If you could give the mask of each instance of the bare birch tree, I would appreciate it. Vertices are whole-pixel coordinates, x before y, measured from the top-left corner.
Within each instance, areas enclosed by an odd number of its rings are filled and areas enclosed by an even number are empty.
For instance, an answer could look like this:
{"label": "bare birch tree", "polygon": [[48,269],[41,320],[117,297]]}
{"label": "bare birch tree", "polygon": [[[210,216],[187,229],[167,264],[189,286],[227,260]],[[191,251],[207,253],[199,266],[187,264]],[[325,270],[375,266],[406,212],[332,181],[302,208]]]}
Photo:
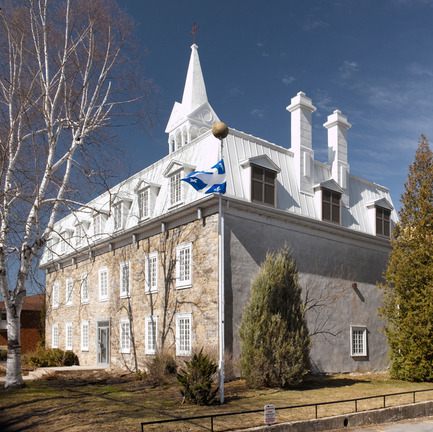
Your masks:
{"label": "bare birch tree", "polygon": [[[80,205],[80,192],[87,190],[82,181],[90,181],[102,172],[93,163],[103,165],[106,144],[101,139],[101,134],[108,126],[117,125],[122,106],[138,100],[129,97],[126,86],[133,81],[120,78],[135,60],[128,52],[129,33],[133,26],[127,15],[111,0],[13,0],[1,2],[0,21],[0,176],[0,288],[6,304],[8,343],[6,387],[23,385],[21,373],[20,316],[29,275],[54,227],[54,223],[62,212]],[[150,87],[145,83],[142,89],[144,94]],[[104,151],[98,151],[103,143]]]}

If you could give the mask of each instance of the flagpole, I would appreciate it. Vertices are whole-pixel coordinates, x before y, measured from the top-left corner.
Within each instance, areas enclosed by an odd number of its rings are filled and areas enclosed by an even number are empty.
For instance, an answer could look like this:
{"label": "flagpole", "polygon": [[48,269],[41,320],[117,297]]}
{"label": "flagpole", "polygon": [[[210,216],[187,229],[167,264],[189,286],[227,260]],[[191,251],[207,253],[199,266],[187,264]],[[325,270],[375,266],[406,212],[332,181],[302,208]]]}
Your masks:
{"label": "flagpole", "polygon": [[[219,387],[220,403],[224,404],[224,353],[225,349],[224,336],[224,274],[225,276],[224,267],[224,215],[222,209],[222,193],[219,193],[219,222],[218,227],[219,249],[219,312],[218,316],[219,322]],[[215,137],[220,140],[219,155],[219,160],[223,160],[223,140],[228,134],[228,128],[223,122],[218,122],[213,125],[212,132]]]}

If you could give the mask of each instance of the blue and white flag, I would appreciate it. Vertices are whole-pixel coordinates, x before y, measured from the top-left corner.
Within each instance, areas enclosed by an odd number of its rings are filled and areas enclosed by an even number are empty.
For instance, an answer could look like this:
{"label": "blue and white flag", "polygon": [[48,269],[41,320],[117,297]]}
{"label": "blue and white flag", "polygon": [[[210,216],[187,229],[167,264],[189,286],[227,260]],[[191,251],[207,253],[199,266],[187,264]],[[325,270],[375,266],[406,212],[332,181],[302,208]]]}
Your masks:
{"label": "blue and white flag", "polygon": [[186,177],[180,180],[187,182],[197,190],[197,191],[205,193],[220,193],[224,194],[226,191],[226,176],[224,162],[222,158],[219,162],[208,171],[199,171],[193,172]]}

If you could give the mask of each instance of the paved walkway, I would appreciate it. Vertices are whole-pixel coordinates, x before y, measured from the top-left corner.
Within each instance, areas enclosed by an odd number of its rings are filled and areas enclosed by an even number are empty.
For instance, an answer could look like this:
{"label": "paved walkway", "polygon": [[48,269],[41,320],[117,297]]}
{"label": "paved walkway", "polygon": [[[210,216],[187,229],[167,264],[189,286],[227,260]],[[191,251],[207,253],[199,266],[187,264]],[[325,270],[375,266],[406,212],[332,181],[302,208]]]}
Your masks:
{"label": "paved walkway", "polygon": [[[23,376],[23,381],[29,381],[39,379],[45,375],[52,372],[59,371],[71,372],[76,371],[108,371],[111,369],[104,367],[77,366],[66,366],[64,367],[47,367],[39,368],[34,371],[32,371],[27,375]],[[5,382],[5,377],[0,377],[0,383],[2,386]]]}

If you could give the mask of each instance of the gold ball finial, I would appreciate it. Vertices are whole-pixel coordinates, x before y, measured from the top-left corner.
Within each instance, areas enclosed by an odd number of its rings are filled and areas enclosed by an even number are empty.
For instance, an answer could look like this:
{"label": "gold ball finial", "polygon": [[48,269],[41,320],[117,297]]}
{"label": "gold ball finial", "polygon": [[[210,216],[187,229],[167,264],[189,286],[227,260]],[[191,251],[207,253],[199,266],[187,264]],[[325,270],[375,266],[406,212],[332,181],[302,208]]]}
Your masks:
{"label": "gold ball finial", "polygon": [[229,129],[225,123],[221,122],[216,122],[212,127],[212,132],[215,137],[220,140],[226,138],[229,132]]}

